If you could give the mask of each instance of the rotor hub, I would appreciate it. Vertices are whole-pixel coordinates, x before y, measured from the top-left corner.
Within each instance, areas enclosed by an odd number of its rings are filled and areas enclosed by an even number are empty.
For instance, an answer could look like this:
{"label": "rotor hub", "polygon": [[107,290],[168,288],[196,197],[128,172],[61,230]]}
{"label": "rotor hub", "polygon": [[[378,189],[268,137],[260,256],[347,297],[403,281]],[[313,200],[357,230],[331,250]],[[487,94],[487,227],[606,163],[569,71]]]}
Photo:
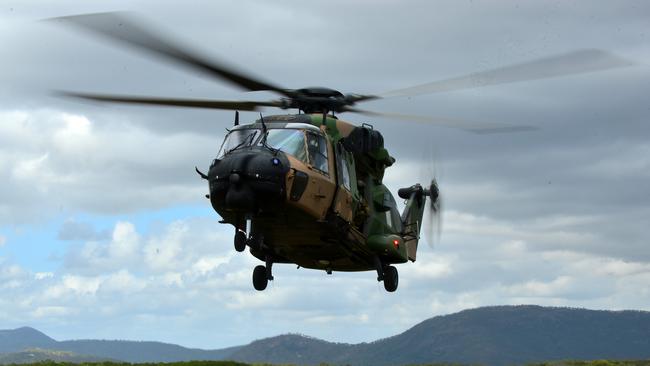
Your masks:
{"label": "rotor hub", "polygon": [[322,87],[308,87],[290,91],[290,98],[283,99],[283,105],[287,108],[295,108],[307,113],[316,113],[343,112],[346,107],[356,103],[340,92],[333,89]]}

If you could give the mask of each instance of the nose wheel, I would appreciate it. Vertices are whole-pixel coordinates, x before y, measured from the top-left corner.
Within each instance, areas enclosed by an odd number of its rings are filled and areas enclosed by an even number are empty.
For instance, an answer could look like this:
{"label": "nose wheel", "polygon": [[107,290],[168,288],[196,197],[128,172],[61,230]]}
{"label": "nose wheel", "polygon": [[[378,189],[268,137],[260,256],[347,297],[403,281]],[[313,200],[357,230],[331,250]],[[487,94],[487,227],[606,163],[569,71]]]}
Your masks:
{"label": "nose wheel", "polygon": [[236,251],[238,252],[242,252],[245,250],[247,242],[246,234],[244,232],[237,230],[234,237],[234,246]]}

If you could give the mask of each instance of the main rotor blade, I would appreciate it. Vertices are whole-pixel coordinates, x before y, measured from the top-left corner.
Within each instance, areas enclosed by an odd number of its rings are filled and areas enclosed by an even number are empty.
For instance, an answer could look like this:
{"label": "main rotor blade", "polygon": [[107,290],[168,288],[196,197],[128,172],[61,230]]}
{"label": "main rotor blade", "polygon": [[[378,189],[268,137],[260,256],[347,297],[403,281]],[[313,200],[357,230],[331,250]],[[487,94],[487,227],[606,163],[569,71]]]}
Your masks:
{"label": "main rotor blade", "polygon": [[346,108],[344,111],[357,113],[375,117],[385,118],[390,119],[405,120],[430,124],[438,126],[459,129],[478,134],[509,133],[516,132],[533,131],[539,129],[533,126],[517,125],[512,125],[496,123],[488,123],[474,122],[442,117],[435,117],[411,115],[394,113],[377,112],[358,109],[356,108]]}
{"label": "main rotor blade", "polygon": [[409,96],[475,88],[493,85],[565,76],[600,71],[634,65],[634,63],[611,53],[596,49],[584,49],[567,53],[503,67],[462,76],[391,91],[379,94],[384,97]]}
{"label": "main rotor blade", "polygon": [[240,110],[245,111],[256,111],[263,107],[281,107],[281,102],[269,101],[270,102],[247,101],[234,101],[212,100],[166,98],[134,96],[112,95],[84,93],[57,91],[57,95],[95,101],[131,104],[137,104],[165,106],[186,107],[210,109]]}
{"label": "main rotor blade", "polygon": [[210,75],[227,81],[249,91],[273,91],[290,97],[291,92],[272,84],[262,81],[215,60],[201,56],[163,37],[153,30],[144,26],[144,21],[120,12],[109,12],[69,16],[47,19],[49,21],[72,25],[110,39],[133,47],[138,50],[148,52]]}

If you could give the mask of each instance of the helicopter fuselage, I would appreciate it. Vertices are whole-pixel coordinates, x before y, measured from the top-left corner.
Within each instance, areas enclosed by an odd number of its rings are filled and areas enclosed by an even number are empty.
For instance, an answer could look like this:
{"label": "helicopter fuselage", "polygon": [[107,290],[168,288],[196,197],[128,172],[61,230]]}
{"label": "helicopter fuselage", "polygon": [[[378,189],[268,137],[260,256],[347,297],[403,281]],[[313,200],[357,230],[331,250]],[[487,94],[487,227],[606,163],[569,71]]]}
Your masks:
{"label": "helicopter fuselage", "polygon": [[[217,157],[211,165],[208,174],[211,204],[223,219],[222,223],[230,224],[247,235],[247,245],[253,255],[263,261],[278,263],[294,263],[302,267],[332,271],[361,271],[377,269],[378,263],[384,266],[414,260],[417,241],[406,231],[392,195],[382,183],[383,169],[394,161],[383,147],[381,136],[366,126],[358,127],[329,116],[302,114],[266,117],[252,124],[235,126],[227,136]],[[361,155],[368,155],[365,162]]]}

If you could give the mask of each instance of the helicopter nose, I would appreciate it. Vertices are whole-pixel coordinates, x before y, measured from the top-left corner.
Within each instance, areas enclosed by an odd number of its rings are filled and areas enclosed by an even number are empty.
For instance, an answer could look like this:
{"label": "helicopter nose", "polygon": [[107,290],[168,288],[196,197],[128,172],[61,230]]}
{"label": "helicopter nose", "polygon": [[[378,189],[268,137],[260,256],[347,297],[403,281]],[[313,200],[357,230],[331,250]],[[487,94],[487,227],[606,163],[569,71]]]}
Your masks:
{"label": "helicopter nose", "polygon": [[235,186],[239,184],[241,180],[241,178],[239,174],[235,172],[234,172],[230,174],[229,179],[230,184]]}
{"label": "helicopter nose", "polygon": [[261,211],[272,211],[278,208],[280,203],[284,201],[286,194],[285,188],[286,176],[289,170],[289,161],[283,153],[261,148],[233,152],[216,161],[210,169],[208,175],[208,179],[210,183],[210,197],[213,208],[218,211],[240,212],[255,214]]}

